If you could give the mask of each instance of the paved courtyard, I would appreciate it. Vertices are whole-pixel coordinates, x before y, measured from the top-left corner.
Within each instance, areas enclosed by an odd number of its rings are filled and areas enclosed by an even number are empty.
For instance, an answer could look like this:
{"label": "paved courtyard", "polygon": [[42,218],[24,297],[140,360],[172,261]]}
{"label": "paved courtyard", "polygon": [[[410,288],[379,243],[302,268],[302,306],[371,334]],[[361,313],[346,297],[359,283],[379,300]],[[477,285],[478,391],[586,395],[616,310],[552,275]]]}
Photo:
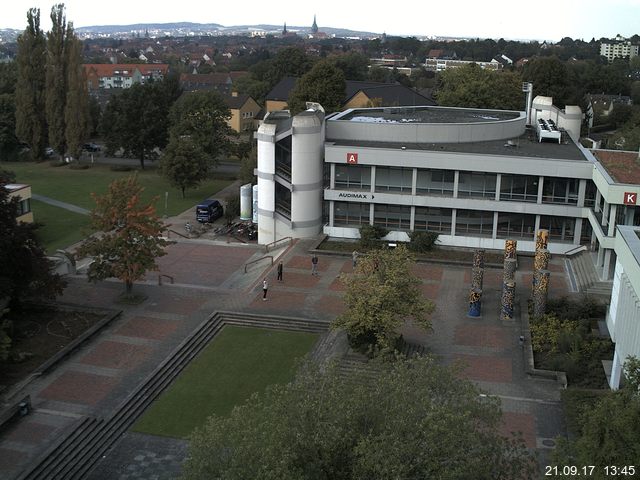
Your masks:
{"label": "paved courtyard", "polygon": [[[34,412],[0,433],[0,480],[11,479],[70,429],[83,416],[107,417],[138,384],[151,373],[164,358],[205,319],[218,310],[274,314],[323,320],[331,319],[344,310],[342,299],[344,289],[338,280],[339,274],[352,271],[351,257],[319,255],[318,276],[311,276],[311,241],[300,241],[269,254],[276,257],[274,262],[260,260],[265,254],[257,246],[183,240],[168,248],[169,254],[160,260],[161,273],[173,278],[174,284],[165,281],[158,286],[158,273],[151,274],[133,288],[149,298],[139,305],[115,305],[114,301],[122,291],[122,284],[112,281],[90,284],[80,275],[69,278],[69,284],[61,300],[68,303],[123,309],[123,314],[52,371],[25,386],[22,393],[31,395]],[[413,270],[423,281],[422,292],[436,303],[431,333],[408,325],[403,329],[403,336],[409,341],[422,344],[445,363],[460,363],[459,375],[475,382],[489,394],[498,396],[503,402],[503,432],[520,432],[528,447],[545,454],[547,440],[563,432],[559,387],[553,381],[529,378],[525,373],[524,352],[518,341],[521,330],[520,318],[531,289],[531,259],[523,258],[516,276],[519,306],[515,321],[503,322],[498,316],[502,274],[500,270],[486,269],[481,318],[467,317],[471,266],[452,266],[420,262]],[[186,453],[186,442],[128,432],[98,464],[91,475],[91,479],[175,478]],[[568,283],[562,259],[551,260],[551,296],[568,294]],[[276,281],[276,265],[279,260],[284,264],[283,282]],[[268,301],[262,301],[262,281],[265,277],[269,282]],[[257,261],[245,272],[245,263]]]}

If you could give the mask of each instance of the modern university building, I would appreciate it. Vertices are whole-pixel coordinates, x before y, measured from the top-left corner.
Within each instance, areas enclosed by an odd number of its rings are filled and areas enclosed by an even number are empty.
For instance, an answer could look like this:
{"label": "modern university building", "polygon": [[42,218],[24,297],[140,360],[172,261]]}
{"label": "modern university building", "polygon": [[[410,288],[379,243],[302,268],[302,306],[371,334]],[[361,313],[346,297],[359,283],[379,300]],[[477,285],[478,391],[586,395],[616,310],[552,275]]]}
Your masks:
{"label": "modern university building", "polygon": [[[258,142],[258,212],[258,242],[263,245],[285,237],[306,238],[323,233],[331,237],[357,239],[361,225],[370,224],[387,228],[389,241],[409,241],[408,231],[438,231],[439,245],[504,250],[504,239],[518,239],[518,251],[535,252],[535,232],[541,228],[549,231],[549,251],[559,255],[583,246],[591,251],[600,280],[613,280],[613,296],[607,321],[612,337],[617,343],[611,378],[612,388],[618,387],[622,363],[628,354],[640,355],[640,290],[638,264],[640,260],[638,233],[628,230],[640,225],[640,162],[638,152],[589,150],[578,143],[582,116],[581,110],[573,105],[559,111],[549,97],[535,97],[528,112],[436,107],[357,108],[327,116],[319,104],[308,104],[309,109],[292,117],[288,111],[269,112],[256,134]],[[636,254],[629,254],[629,243]]]}

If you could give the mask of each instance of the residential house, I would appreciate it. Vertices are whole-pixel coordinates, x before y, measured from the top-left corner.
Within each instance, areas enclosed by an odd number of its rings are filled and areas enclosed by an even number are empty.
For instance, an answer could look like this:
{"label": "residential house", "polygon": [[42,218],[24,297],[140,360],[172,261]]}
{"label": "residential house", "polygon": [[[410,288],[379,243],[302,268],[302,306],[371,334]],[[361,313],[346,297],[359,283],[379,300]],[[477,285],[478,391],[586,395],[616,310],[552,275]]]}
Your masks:
{"label": "residential house", "polygon": [[93,91],[103,89],[129,88],[136,83],[146,83],[149,79],[157,80],[161,80],[168,74],[169,64],[83,64],[85,72],[89,91]]}
{"label": "residential house", "polygon": [[224,96],[224,102],[231,112],[231,117],[228,122],[229,126],[238,133],[250,131],[254,130],[256,118],[261,110],[260,106],[251,96],[244,94],[240,94],[234,92],[229,96]]}
{"label": "residential house", "polygon": [[216,90],[223,95],[228,95],[231,91],[233,80],[229,73],[194,74],[183,73],[180,76],[179,82],[184,91],[211,90],[215,89]]}
{"label": "residential house", "polygon": [[16,218],[18,222],[27,223],[34,223],[34,218],[31,209],[30,201],[32,197],[31,186],[24,184],[7,184],[3,186],[9,193],[9,199],[18,198],[18,209]]}
{"label": "residential house", "polygon": [[590,128],[597,124],[607,123],[606,117],[610,115],[613,110],[615,105],[631,105],[632,101],[629,96],[619,95],[593,94],[587,94],[586,99],[587,107],[586,114]]}

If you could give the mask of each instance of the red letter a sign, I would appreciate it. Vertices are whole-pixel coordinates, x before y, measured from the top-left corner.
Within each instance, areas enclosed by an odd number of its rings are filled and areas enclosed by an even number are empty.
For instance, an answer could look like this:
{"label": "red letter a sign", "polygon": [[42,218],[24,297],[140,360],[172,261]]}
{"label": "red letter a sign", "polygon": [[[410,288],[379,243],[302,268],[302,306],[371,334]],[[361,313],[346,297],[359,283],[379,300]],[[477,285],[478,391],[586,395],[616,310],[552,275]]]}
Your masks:
{"label": "red letter a sign", "polygon": [[350,164],[358,164],[358,153],[347,153],[347,163]]}

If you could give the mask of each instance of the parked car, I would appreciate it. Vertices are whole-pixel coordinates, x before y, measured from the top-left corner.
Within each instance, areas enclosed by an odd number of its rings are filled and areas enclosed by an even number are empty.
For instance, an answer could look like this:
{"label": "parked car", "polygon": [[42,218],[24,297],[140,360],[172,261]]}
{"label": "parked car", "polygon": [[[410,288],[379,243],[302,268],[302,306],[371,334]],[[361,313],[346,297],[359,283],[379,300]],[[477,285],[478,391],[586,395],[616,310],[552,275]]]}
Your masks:
{"label": "parked car", "polygon": [[89,152],[97,152],[101,150],[100,146],[94,143],[87,143],[83,144],[83,149]]}
{"label": "parked car", "polygon": [[218,200],[214,199],[206,199],[199,203],[196,208],[196,218],[198,222],[203,223],[212,223],[217,219],[223,216],[224,211],[222,204]]}
{"label": "parked car", "polygon": [[55,153],[54,149],[52,147],[49,147],[45,148],[45,156],[48,157],[52,157]]}

